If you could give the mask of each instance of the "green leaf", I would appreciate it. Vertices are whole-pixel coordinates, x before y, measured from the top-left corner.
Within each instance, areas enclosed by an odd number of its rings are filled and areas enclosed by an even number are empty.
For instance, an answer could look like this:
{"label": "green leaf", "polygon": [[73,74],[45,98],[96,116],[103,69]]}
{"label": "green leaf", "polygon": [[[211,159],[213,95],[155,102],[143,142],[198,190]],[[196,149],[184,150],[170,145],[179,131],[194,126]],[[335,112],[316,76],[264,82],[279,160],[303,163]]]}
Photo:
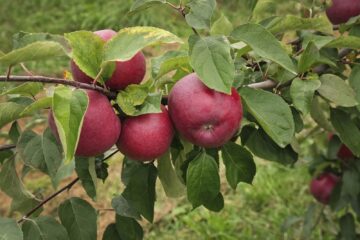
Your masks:
{"label": "green leaf", "polygon": [[95,167],[95,157],[88,158],[84,157],[75,157],[75,169],[77,174],[81,181],[82,185],[84,188],[89,197],[91,197],[95,202],[97,193],[96,189],[97,185],[97,179]]}
{"label": "green leaf", "polygon": [[302,80],[298,78],[297,78],[293,80],[293,81],[290,88],[290,93],[294,106],[305,115],[306,115],[310,112],[314,95],[315,91],[320,87],[321,83],[319,80]]}
{"label": "green leaf", "polygon": [[313,99],[310,114],[313,120],[321,127],[326,130],[330,132],[334,132],[334,129],[330,121],[330,107],[328,103],[319,96],[315,96]]}
{"label": "green leaf", "polygon": [[358,171],[355,170],[357,169],[349,169],[343,173],[342,180],[342,193],[346,193],[346,194],[351,196],[351,197],[356,199],[357,197],[360,193],[360,175]]}
{"label": "green leaf", "polygon": [[56,125],[64,151],[65,155],[65,162],[67,163],[73,159],[77,146],[79,138],[84,116],[88,105],[88,97],[86,93],[82,90],[73,90],[67,87],[63,86],[58,86],[55,90],[53,98],[52,108]]}
{"label": "green leaf", "polygon": [[340,238],[338,239],[345,240],[356,240],[357,238],[356,231],[356,227],[355,220],[352,214],[351,213],[347,213],[347,214],[341,217],[339,221],[340,223]]}
{"label": "green leaf", "polygon": [[144,84],[140,85],[136,84],[128,85],[125,90],[123,90],[118,93],[116,101],[124,113],[130,116],[138,116],[143,114],[154,113],[161,113],[161,97],[162,97],[160,93],[149,93],[150,89],[149,84]]}
{"label": "green leaf", "polygon": [[103,160],[103,156],[101,157],[96,157],[95,160],[95,169],[97,178],[103,180],[104,183],[108,176],[108,169],[109,165],[104,161]]}
{"label": "green leaf", "polygon": [[360,37],[350,36],[341,36],[333,40],[324,46],[324,47],[329,48],[347,48],[356,49],[360,49]]}
{"label": "green leaf", "polygon": [[256,131],[252,134],[250,136],[245,143],[252,153],[258,157],[266,160],[280,163],[284,165],[288,165],[292,164],[296,162],[298,158],[298,154],[292,149],[290,145],[284,148],[280,148],[275,142],[270,139],[262,129]]}
{"label": "green leaf", "polygon": [[146,9],[156,5],[166,3],[166,0],[134,0],[131,6],[130,11],[131,13],[143,10],[144,9]]}
{"label": "green leaf", "polygon": [[62,45],[65,49],[69,49],[69,46],[68,46],[64,37],[60,35],[51,34],[47,33],[34,33],[24,32],[22,31],[13,35],[13,49],[16,49],[24,47],[32,43],[42,41],[51,41],[56,42]]}
{"label": "green leaf", "polygon": [[43,90],[43,84],[41,83],[37,83],[27,82],[6,91],[0,94],[0,95],[13,94],[27,95],[28,96],[30,95],[31,97],[36,95],[38,93]]}
{"label": "green leaf", "polygon": [[277,63],[284,68],[292,73],[296,74],[296,68],[291,59],[286,52],[277,39],[266,29],[262,26],[257,24],[246,24],[238,27],[233,31],[231,35],[235,40],[242,41],[249,45],[254,51],[256,53],[263,58],[271,60]]}
{"label": "green leaf", "polygon": [[213,199],[204,203],[204,207],[211,211],[216,212],[220,212],[224,207],[224,199],[223,195],[219,192],[219,194]]}
{"label": "green leaf", "polygon": [[360,129],[356,126],[355,122],[351,119],[349,115],[342,111],[337,109],[331,109],[331,121],[334,127],[338,133],[341,140],[346,146],[350,148],[351,152],[355,155],[359,157],[360,155]]}
{"label": "green leaf", "polygon": [[158,172],[159,178],[161,182],[167,197],[176,198],[183,196],[185,192],[185,187],[177,175],[171,161],[170,153],[168,150],[168,152],[158,159]]}
{"label": "green leaf", "polygon": [[133,27],[129,28],[124,28],[118,32],[116,36],[115,36],[105,44],[104,48],[103,57],[103,62],[114,61],[125,61],[131,59],[139,51],[145,47],[151,45],[159,44],[180,43],[184,43],[181,39],[175,35],[165,30],[153,27]]}
{"label": "green leaf", "polygon": [[219,19],[216,20],[213,25],[210,32],[212,36],[213,35],[222,35],[229,36],[233,30],[233,25],[229,20],[224,14],[222,14]]}
{"label": "green leaf", "polygon": [[17,49],[10,52],[0,57],[0,64],[9,66],[17,64],[22,62],[33,61],[41,60],[54,57],[64,56],[65,52],[63,48],[59,43],[50,41],[41,41],[39,42],[35,42],[28,45],[22,48]]}
{"label": "green leaf", "polygon": [[99,72],[100,72],[102,60],[102,54],[104,42],[101,38],[92,32],[86,31],[75,31],[77,32],[67,33],[64,35],[66,39],[69,43],[71,47],[72,51],[72,58],[76,64],[84,73],[90,77],[95,79]]}
{"label": "green leaf", "polygon": [[222,156],[224,163],[226,167],[226,176],[227,180],[231,187],[235,190],[239,182],[243,182],[251,184],[256,173],[256,166],[251,153],[243,147],[237,144],[232,142],[227,142],[222,148]]}
{"label": "green leaf", "polygon": [[186,20],[187,23],[192,27],[196,29],[208,29],[210,28],[211,18],[216,7],[216,0],[192,0],[186,5],[190,8],[190,12],[185,16]]}
{"label": "green leaf", "polygon": [[141,226],[137,221],[132,218],[124,217],[125,216],[116,215],[116,221],[115,226],[121,240],[142,240],[144,235],[143,230]]}
{"label": "green leaf", "polygon": [[231,91],[232,84],[234,80],[235,74],[235,68],[233,60],[230,53],[230,47],[229,43],[224,41],[223,37],[206,37],[202,38],[197,36],[194,36],[188,40],[191,41],[192,48],[190,50],[190,63],[193,68],[199,77],[204,83],[207,86],[212,89],[229,94]]}
{"label": "green leaf", "polygon": [[[360,66],[356,66],[352,68],[351,74],[349,78],[349,83],[353,90],[354,90],[356,99],[359,104],[360,102]],[[360,106],[357,106],[358,110],[360,110]]]}
{"label": "green leaf", "polygon": [[3,240],[23,240],[23,234],[19,226],[15,220],[13,219],[11,219],[0,217],[0,239]]}
{"label": "green leaf", "polygon": [[22,117],[22,115],[21,114],[26,107],[26,105],[20,104],[13,102],[6,102],[4,103],[0,103],[0,113],[1,111],[0,118],[0,128],[4,127],[7,124]]}
{"label": "green leaf", "polygon": [[295,128],[293,117],[289,105],[279,96],[275,94],[262,90],[257,90],[245,87],[240,90],[240,94],[244,103],[246,107],[250,113],[255,118],[265,131],[279,146],[283,148],[287,145],[291,143],[294,136]]}
{"label": "green leaf", "polygon": [[134,169],[125,190],[122,195],[132,207],[146,219],[150,222],[154,221],[153,220],[154,214],[155,192],[155,186],[157,175],[157,170],[153,164],[142,164]]}
{"label": "green leaf", "polygon": [[71,198],[62,203],[59,207],[58,211],[60,220],[62,224],[66,229],[68,233],[70,240],[97,240],[97,215],[95,210],[89,203],[84,200],[80,198]]}
{"label": "green leaf", "polygon": [[18,123],[15,121],[11,126],[10,130],[9,131],[9,137],[14,144],[16,144],[17,143],[19,138],[21,134],[21,129]]}
{"label": "green leaf", "polygon": [[188,199],[192,204],[194,208],[212,201],[212,200],[216,198],[220,191],[220,181],[218,165],[213,157],[212,157],[205,152],[201,152],[191,161],[188,168],[186,177],[187,193]]}
{"label": "green leaf", "polygon": [[290,31],[311,30],[318,31],[329,34],[333,34],[333,27],[332,25],[326,17],[310,18],[301,18],[296,16],[290,15],[282,17],[280,17],[276,18],[273,22],[270,23],[270,27],[268,27],[268,29],[271,33],[275,34],[276,33],[282,33]]}
{"label": "green leaf", "polygon": [[67,233],[64,227],[53,218],[48,216],[44,216],[37,218],[33,219],[29,219],[24,222],[22,226],[22,230],[24,234],[24,240],[68,240],[69,238]]}
{"label": "green leaf", "polygon": [[307,71],[317,62],[320,57],[320,53],[314,42],[310,42],[307,46],[300,58],[298,65],[298,71],[301,73],[303,73]]}
{"label": "green leaf", "polygon": [[49,174],[50,178],[54,180],[63,161],[61,149],[55,137],[48,127],[44,132],[42,136],[38,135],[34,132],[30,130],[25,131],[21,136],[17,145],[17,149],[26,165],[33,167],[40,170],[45,173]]}
{"label": "green leaf", "polygon": [[111,204],[113,208],[117,214],[126,217],[128,217],[140,220],[141,218],[140,214],[133,208],[125,198],[121,195],[118,196],[112,199]]}
{"label": "green leaf", "polygon": [[322,96],[336,104],[336,105],[346,107],[350,107],[358,105],[355,94],[354,90],[343,80],[339,77],[335,75],[329,74],[325,74],[320,77],[321,85],[319,89],[317,90]]}
{"label": "green leaf", "polygon": [[171,51],[173,52],[168,52],[164,55],[158,58],[153,58],[152,61],[152,75],[156,80],[162,77],[166,74],[174,70],[183,69],[191,73],[192,69],[189,62],[190,60],[188,54],[184,52],[177,52]]}
{"label": "green leaf", "polygon": [[21,113],[21,116],[25,116],[30,115],[37,111],[42,109],[49,108],[52,106],[52,97],[45,97],[37,100],[31,104],[26,107]]}
{"label": "green leaf", "polygon": [[113,224],[109,224],[106,228],[104,232],[102,240],[122,240],[119,235],[116,229],[116,227],[115,223],[111,223]]}
{"label": "green leaf", "polygon": [[[13,158],[9,158],[4,162],[2,166],[2,170],[0,173],[0,189],[10,197],[13,199],[11,210],[14,211],[19,211],[22,213],[27,212],[39,203],[31,193],[26,190],[17,173],[15,166],[15,162]],[[39,209],[41,210],[37,212],[39,212],[43,209]]]}

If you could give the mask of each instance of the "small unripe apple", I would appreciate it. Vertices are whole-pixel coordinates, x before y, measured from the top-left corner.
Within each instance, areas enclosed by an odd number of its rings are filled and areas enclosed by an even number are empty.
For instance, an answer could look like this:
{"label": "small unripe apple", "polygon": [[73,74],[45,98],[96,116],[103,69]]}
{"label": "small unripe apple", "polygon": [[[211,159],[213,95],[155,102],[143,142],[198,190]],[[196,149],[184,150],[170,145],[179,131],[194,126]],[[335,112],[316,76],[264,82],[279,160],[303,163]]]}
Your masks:
{"label": "small unripe apple", "polygon": [[207,87],[198,77],[194,72],[179,80],[174,86],[169,95],[168,103],[170,116],[177,130],[181,136],[190,142],[198,146],[209,148],[215,148],[221,146],[231,139],[239,128],[243,113],[241,99],[237,92],[233,87],[230,95],[218,92]]}
{"label": "small unripe apple", "polygon": [[122,124],[122,128],[120,137],[117,143],[119,150],[126,156],[134,160],[141,161],[151,161],[163,155],[169,148],[174,135],[174,130],[168,112],[164,106],[161,107],[162,113],[151,113],[133,117],[129,117],[124,120]]}
{"label": "small unripe apple", "polygon": [[[89,100],[88,107],[85,113],[78,143],[75,155],[86,157],[90,157],[99,155],[110,149],[115,144],[119,137],[121,129],[121,124],[119,119],[116,115],[107,97],[96,91],[86,90]],[[48,119],[50,128],[59,140],[59,136],[52,112],[50,111]]]}
{"label": "small unripe apple", "polygon": [[320,202],[324,204],[329,204],[331,195],[335,187],[340,180],[340,177],[337,176],[331,173],[324,173],[319,176],[311,181],[310,186],[310,191],[311,193],[314,197],[316,199]]}
{"label": "small unripe apple", "polygon": [[352,17],[354,17],[360,15],[360,1],[358,0],[333,0],[331,5],[326,11],[326,13],[330,21],[335,25],[345,23]]}
{"label": "small unripe apple", "polygon": [[[134,57],[127,61],[119,61],[115,62],[115,69],[112,75],[105,83],[107,87],[113,90],[120,90],[125,89],[128,85],[133,84],[139,84],[143,79],[145,75],[146,71],[146,63],[145,58],[142,52],[138,52]],[[94,79],[86,75],[76,64],[72,59],[70,65],[74,80],[79,82],[86,83],[93,83]],[[116,35],[116,32],[110,29],[106,29],[104,30],[96,31],[95,34],[99,36],[105,41],[109,40]]]}

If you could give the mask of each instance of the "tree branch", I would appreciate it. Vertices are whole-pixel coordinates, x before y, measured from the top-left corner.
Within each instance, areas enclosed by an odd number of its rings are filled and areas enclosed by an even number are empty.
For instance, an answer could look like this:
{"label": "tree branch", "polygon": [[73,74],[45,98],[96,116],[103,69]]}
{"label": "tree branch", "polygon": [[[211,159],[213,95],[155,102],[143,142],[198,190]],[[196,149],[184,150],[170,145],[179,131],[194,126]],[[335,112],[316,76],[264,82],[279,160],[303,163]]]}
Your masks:
{"label": "tree branch", "polygon": [[29,217],[38,210],[44,205],[51,200],[66,190],[70,190],[72,187],[74,185],[80,180],[78,176],[77,178],[76,178],[68,184],[62,188],[45,199],[23,216],[17,223],[19,224],[21,223]]}
{"label": "tree branch", "polygon": [[[36,206],[24,215],[17,223],[19,224],[21,223],[28,218],[34,213],[38,210],[48,202],[53,199],[57,196],[63,192],[67,190],[68,191],[80,180],[79,177],[77,177],[68,184],[54,193],[49,196],[42,201]],[[110,158],[116,154],[120,150],[116,150],[103,159],[102,161],[104,161]]]}
{"label": "tree branch", "polygon": [[116,93],[105,89],[101,87],[96,85],[83,83],[65,79],[49,77],[41,76],[0,76],[0,82],[36,82],[54,84],[60,84],[70,86],[74,86],[72,87],[90,90],[95,90],[102,93],[107,96],[111,98],[116,98]]}
{"label": "tree branch", "polygon": [[[252,88],[259,89],[271,89],[276,87],[279,83],[275,81],[269,79],[264,81],[250,84],[245,86]],[[329,68],[329,66],[325,64],[321,64],[313,69],[313,72],[318,74],[322,74],[326,72]],[[339,53],[339,58],[342,58],[349,54],[352,50],[353,49],[344,48],[346,49],[342,49]],[[288,85],[292,82],[290,81],[285,83],[283,83],[285,84],[280,86]]]}
{"label": "tree branch", "polygon": [[0,148],[0,152],[3,151],[15,148],[17,146],[14,144],[8,144],[4,145],[1,145]]}

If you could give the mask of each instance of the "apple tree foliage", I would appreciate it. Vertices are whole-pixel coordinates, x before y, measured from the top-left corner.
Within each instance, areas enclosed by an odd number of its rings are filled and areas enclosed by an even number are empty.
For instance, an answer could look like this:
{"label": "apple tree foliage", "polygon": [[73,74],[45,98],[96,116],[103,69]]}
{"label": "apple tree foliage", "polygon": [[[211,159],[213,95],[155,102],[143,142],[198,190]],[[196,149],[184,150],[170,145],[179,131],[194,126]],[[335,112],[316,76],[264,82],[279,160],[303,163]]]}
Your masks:
{"label": "apple tree foliage", "polygon": [[[360,217],[360,111],[360,61],[358,56],[360,45],[360,20],[356,17],[334,29],[319,4],[303,6],[313,9],[312,15],[303,17],[288,15],[258,19],[251,16],[258,3],[256,0],[244,0],[250,14],[249,20],[235,27],[223,13],[217,19],[214,13],[218,10],[216,0],[191,0],[175,4],[165,0],[134,0],[130,12],[134,14],[148,8],[166,7],[182,15],[193,32],[187,39],[183,39],[164,29],[140,26],[121,29],[112,40],[105,43],[89,31],[79,31],[57,35],[45,33],[17,33],[13,39],[13,50],[6,53],[0,51],[0,65],[9,68],[8,75],[1,76],[0,128],[6,127],[8,133],[5,137],[8,145],[1,146],[0,157],[0,190],[13,199],[10,205],[12,216],[24,216],[17,221],[11,218],[0,217],[0,240],[19,240],[26,239],[91,240],[97,238],[98,212],[89,201],[75,197],[67,199],[58,206],[57,217],[42,215],[43,205],[79,181],[90,198],[96,202],[96,188],[98,180],[107,181],[109,164],[107,160],[117,151],[110,150],[103,155],[84,159],[75,155],[83,118],[89,101],[83,89],[95,89],[107,95],[120,115],[137,116],[144,114],[160,112],[160,103],[166,104],[166,96],[174,84],[184,76],[194,71],[206,86],[219,92],[230,93],[232,86],[238,90],[244,106],[244,115],[240,129],[230,142],[217,149],[205,149],[195,146],[176,136],[169,150],[155,162],[143,163],[124,157],[121,178],[125,189],[110,201],[115,213],[114,222],[107,227],[102,240],[119,239],[126,240],[143,239],[144,235],[139,220],[154,221],[155,187],[158,178],[167,196],[173,198],[185,196],[195,209],[201,206],[218,213],[224,206],[224,197],[221,192],[219,169],[223,164],[227,182],[235,190],[240,182],[251,184],[256,174],[255,157],[291,166],[295,164],[299,157],[311,160],[310,171],[314,176],[329,170],[342,178],[332,194],[330,207],[339,217],[339,232],[337,237],[343,239],[357,239],[356,226]],[[147,81],[140,85],[130,85],[125,90],[114,92],[100,86],[73,82],[67,72],[63,79],[37,76],[16,76],[11,74],[11,67],[29,62],[65,56],[74,59],[83,72],[102,83],[112,74],[114,61],[130,60],[138,52],[148,46],[175,44],[179,49],[166,52],[151,59],[151,66]],[[55,193],[47,198],[26,189],[23,180],[26,175],[36,170],[49,176]],[[61,146],[49,129],[35,130],[51,106],[60,128]],[[345,144],[354,155],[352,161],[341,161],[337,155],[341,144]],[[335,134],[325,151],[318,146],[317,141],[329,133]],[[310,206],[305,221],[309,235],[313,226],[314,206]],[[78,177],[65,186],[63,180],[74,174]],[[304,149],[302,143],[312,143],[311,147]]]}

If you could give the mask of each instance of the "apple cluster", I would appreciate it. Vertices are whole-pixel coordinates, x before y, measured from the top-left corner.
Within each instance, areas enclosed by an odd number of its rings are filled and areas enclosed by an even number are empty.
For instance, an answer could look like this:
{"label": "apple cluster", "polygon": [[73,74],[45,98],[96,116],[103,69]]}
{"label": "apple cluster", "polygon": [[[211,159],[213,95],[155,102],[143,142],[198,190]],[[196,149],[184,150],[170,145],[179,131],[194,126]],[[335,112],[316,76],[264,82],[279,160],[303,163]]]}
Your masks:
{"label": "apple cluster", "polygon": [[[232,89],[231,94],[224,94],[211,89],[204,85],[195,73],[191,73],[177,82],[172,89],[168,98],[168,107],[161,105],[161,113],[153,113],[136,116],[130,116],[121,120],[116,114],[108,98],[97,91],[87,90],[89,102],[88,107],[85,113],[76,152],[77,156],[91,157],[102,154],[116,144],[121,153],[134,160],[143,161],[151,161],[163,155],[169,148],[176,131],[186,140],[198,146],[208,148],[216,148],[221,146],[231,139],[239,128],[243,114],[241,99],[236,90]],[[105,86],[113,91],[121,91],[131,84],[140,84],[143,80],[146,73],[146,61],[142,52],[138,52],[133,58],[127,61],[117,61],[114,72],[110,78],[105,81]],[[85,74],[72,59],[70,64],[73,77],[75,81],[86,83],[93,83],[93,79]],[[105,41],[109,41],[117,32],[107,29],[93,32]],[[49,112],[49,125],[55,135],[60,139],[52,112]]]}

